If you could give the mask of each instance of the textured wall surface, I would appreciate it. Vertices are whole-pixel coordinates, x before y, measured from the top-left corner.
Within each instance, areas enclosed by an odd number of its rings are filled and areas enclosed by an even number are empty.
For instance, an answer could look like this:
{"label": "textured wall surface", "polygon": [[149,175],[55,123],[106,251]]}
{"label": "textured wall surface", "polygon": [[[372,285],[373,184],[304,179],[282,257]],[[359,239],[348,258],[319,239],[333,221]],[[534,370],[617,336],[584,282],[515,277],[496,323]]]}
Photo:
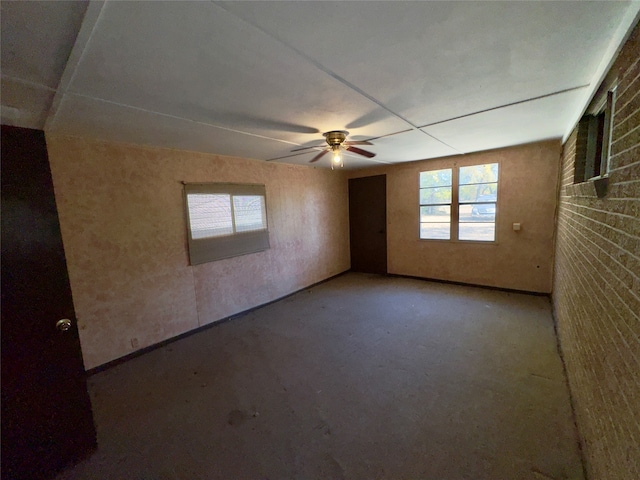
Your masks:
{"label": "textured wall surface", "polygon": [[635,32],[627,43],[613,68],[617,70],[619,80],[613,130],[609,187],[605,198],[597,199],[592,181],[574,185],[577,131],[573,132],[564,146],[559,210],[553,298],[560,340],[574,402],[579,430],[583,441],[588,474],[590,479],[633,480],[640,478],[640,63],[640,29],[636,27]]}
{"label": "textured wall surface", "polygon": [[[547,141],[538,143],[454,157],[414,162],[393,166],[349,172],[351,177],[387,174],[388,269],[390,273],[545,293],[551,293],[554,223],[560,150],[560,141]],[[418,192],[419,172],[423,171],[494,162],[500,163],[496,244],[419,240],[419,201]],[[514,222],[521,222],[522,229],[517,233],[511,228]]]}
{"label": "textured wall surface", "polygon": [[[47,135],[47,142],[69,272],[86,368],[92,368],[142,348],[280,297],[341,272],[349,268],[347,183],[342,172],[164,149],[101,142],[73,137]],[[191,267],[188,262],[187,237],[181,181],[204,182],[260,183],[266,185],[271,249],[266,251]]]}

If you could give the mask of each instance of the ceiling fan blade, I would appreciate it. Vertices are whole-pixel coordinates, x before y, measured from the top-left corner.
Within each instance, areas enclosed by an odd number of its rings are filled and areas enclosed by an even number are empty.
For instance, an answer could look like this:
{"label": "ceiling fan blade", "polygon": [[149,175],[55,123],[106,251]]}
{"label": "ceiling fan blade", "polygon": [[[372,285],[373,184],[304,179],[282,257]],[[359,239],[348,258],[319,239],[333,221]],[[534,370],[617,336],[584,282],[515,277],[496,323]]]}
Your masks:
{"label": "ceiling fan blade", "polygon": [[369,141],[347,141],[343,143],[347,146],[352,145],[372,145],[374,144]]}
{"label": "ceiling fan blade", "polygon": [[313,163],[317,161],[323,156],[327,153],[328,153],[328,150],[324,150],[317,155],[311,160],[310,159],[309,163]]}
{"label": "ceiling fan blade", "polygon": [[369,158],[373,158],[376,154],[356,147],[348,146],[347,145],[346,150]]}
{"label": "ceiling fan blade", "polygon": [[320,148],[326,146],[326,144],[322,145],[318,145],[314,146],[302,147],[291,150],[291,152],[295,152],[300,151],[317,148]]}

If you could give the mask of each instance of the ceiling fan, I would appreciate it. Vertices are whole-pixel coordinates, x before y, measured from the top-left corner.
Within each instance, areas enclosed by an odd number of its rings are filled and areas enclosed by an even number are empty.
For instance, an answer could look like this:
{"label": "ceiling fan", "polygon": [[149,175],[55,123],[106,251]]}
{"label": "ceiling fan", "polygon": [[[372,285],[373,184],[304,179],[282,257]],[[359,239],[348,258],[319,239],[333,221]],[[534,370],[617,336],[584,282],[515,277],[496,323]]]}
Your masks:
{"label": "ceiling fan", "polygon": [[[325,132],[323,135],[328,146],[314,157],[309,163],[313,163],[319,160],[330,151],[333,155],[331,165],[332,169],[338,166],[343,167],[343,161],[342,150],[344,150],[370,158],[374,157],[377,154],[356,147],[353,145],[374,145],[368,141],[346,141],[349,131],[341,130]],[[309,147],[305,147],[292,150],[292,152],[300,151],[308,149],[316,149],[321,146],[313,146]]]}

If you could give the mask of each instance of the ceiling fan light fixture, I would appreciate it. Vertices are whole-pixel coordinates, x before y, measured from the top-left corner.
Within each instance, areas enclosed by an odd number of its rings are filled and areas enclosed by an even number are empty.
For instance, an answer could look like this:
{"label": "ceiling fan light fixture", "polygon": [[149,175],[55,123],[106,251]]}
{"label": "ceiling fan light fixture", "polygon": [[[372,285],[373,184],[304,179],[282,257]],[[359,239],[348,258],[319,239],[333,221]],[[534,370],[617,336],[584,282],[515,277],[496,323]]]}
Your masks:
{"label": "ceiling fan light fixture", "polygon": [[[332,159],[330,163],[332,171],[337,166],[343,167],[343,154],[342,150],[346,150],[353,153],[369,158],[373,158],[376,154],[354,146],[355,145],[373,145],[370,141],[366,140],[356,141],[346,141],[349,132],[344,130],[335,130],[324,133],[323,135],[328,146],[319,151],[308,163],[315,163],[331,151]],[[321,146],[317,146],[305,147],[292,150],[293,151],[312,149],[318,150]]]}
{"label": "ceiling fan light fixture", "polygon": [[332,159],[331,166],[332,170],[338,166],[343,167],[343,157],[341,151],[342,145],[346,138],[349,132],[340,130],[334,131],[327,132],[323,134],[327,143],[330,147],[332,154]]}
{"label": "ceiling fan light fixture", "polygon": [[343,160],[341,152],[341,149],[339,145],[335,145],[337,146],[332,146],[332,169],[336,166],[344,167],[343,166]]}

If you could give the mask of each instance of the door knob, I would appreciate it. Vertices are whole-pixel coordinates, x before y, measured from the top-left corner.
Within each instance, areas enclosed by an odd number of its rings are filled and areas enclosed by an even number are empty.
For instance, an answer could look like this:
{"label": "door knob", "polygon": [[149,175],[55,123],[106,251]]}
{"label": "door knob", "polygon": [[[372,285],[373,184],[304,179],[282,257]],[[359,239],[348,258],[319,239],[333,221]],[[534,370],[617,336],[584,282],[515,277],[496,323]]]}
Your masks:
{"label": "door knob", "polygon": [[67,319],[62,319],[57,321],[56,325],[56,329],[60,331],[64,332],[68,331],[71,327],[71,320]]}

